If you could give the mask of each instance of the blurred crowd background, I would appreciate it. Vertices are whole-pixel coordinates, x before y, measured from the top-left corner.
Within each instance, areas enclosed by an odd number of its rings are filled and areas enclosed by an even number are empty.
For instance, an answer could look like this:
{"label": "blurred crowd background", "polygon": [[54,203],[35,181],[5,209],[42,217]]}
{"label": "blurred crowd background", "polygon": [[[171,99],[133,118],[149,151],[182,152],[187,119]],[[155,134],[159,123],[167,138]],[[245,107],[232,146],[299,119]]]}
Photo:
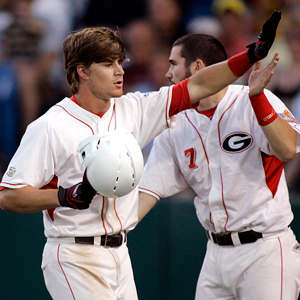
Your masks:
{"label": "blurred crowd background", "polygon": [[[45,112],[51,106],[66,96],[71,95],[64,76],[62,45],[64,38],[72,31],[89,26],[106,26],[119,31],[125,44],[127,56],[131,61],[124,63],[125,77],[124,92],[138,91],[147,92],[169,84],[165,75],[169,67],[168,57],[173,42],[179,37],[187,33],[200,33],[211,34],[220,40],[226,48],[229,57],[246,49],[245,46],[255,41],[265,21],[274,9],[282,11],[282,18],[272,50],[265,62],[268,62],[276,50],[280,53],[280,60],[277,70],[268,88],[284,102],[298,120],[300,120],[300,0],[118,0],[0,0],[0,175],[5,171],[8,163],[15,151],[28,124]],[[300,201],[300,154],[290,162],[286,163],[285,168],[287,179],[291,194],[291,201]],[[236,82],[246,85],[249,72]],[[150,146],[144,150],[146,160]]]}

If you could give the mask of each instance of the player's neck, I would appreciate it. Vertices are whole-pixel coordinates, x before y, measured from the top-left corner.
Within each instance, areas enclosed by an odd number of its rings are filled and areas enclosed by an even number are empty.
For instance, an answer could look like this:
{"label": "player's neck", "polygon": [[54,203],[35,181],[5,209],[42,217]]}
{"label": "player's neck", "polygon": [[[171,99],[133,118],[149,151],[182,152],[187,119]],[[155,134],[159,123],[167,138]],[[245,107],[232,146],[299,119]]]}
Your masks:
{"label": "player's neck", "polygon": [[227,91],[228,87],[225,88],[219,92],[211,96],[200,100],[200,103],[198,107],[197,108],[198,111],[205,111],[210,109],[218,105],[218,104],[223,98]]}
{"label": "player's neck", "polygon": [[84,93],[80,92],[75,95],[74,95],[76,99],[80,106],[89,111],[98,115],[104,114],[109,108],[110,106],[110,100],[106,100],[100,99],[91,94],[89,95],[88,95]]}

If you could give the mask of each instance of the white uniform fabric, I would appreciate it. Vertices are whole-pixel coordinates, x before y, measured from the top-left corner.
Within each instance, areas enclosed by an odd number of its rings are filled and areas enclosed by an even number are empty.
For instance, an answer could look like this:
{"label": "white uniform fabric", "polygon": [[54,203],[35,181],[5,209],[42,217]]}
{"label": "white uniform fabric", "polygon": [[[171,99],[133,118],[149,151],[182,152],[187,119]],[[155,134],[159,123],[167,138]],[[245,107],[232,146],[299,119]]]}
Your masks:
{"label": "white uniform fabric", "polygon": [[[217,107],[211,120],[203,114],[191,109],[177,115],[177,122],[176,127],[165,131],[154,140],[154,144],[146,165],[139,185],[139,189],[154,196],[158,199],[171,196],[191,186],[197,195],[194,200],[197,215],[200,222],[205,229],[216,233],[245,231],[250,229],[265,234],[271,234],[284,231],[289,225],[293,218],[283,168],[283,163],[271,154],[268,143],[257,121],[249,99],[249,87],[237,85],[230,85],[225,95]],[[300,126],[282,102],[273,94],[265,89],[265,94],[279,116],[287,120],[297,133],[298,140],[297,151],[300,152]],[[217,261],[220,257],[209,249],[217,245],[209,245],[205,260],[209,259]],[[249,299],[244,297],[239,298],[220,296],[213,299]],[[198,293],[197,299],[210,299],[207,295]],[[222,270],[213,268],[214,275],[221,276]],[[236,253],[247,247],[254,247],[242,245]],[[231,245],[219,251],[230,251]],[[233,266],[236,262],[232,258],[228,263]],[[300,268],[300,259],[295,263],[295,267]],[[206,278],[207,274],[202,272],[202,278]],[[282,251],[293,251],[290,247]],[[290,277],[291,281],[295,284],[295,278]],[[210,268],[205,268],[205,272],[210,272]],[[264,297],[260,299],[275,299]],[[250,262],[245,260],[246,265]]]}
{"label": "white uniform fabric", "polygon": [[[111,99],[111,105],[108,111],[101,117],[85,110],[69,98],[65,98],[54,106],[41,117],[29,125],[17,151],[10,163],[1,183],[1,187],[14,188],[20,188],[26,186],[32,186],[38,188],[56,188],[60,186],[66,188],[82,181],[83,173],[77,155],[77,148],[80,142],[89,136],[111,130],[120,129],[127,130],[133,133],[141,148],[148,144],[151,140],[169,126],[172,126],[173,118],[168,116],[172,98],[175,94],[172,87],[163,87],[158,92],[144,93],[130,93],[119,98]],[[138,190],[136,189],[127,195],[119,198],[107,198],[97,194],[88,209],[80,210],[63,207],[59,207],[54,210],[43,211],[45,231],[48,241],[45,247],[42,264],[46,283],[50,284],[50,293],[54,295],[54,299],[69,299],[71,291],[75,289],[76,293],[73,299],[123,299],[132,300],[137,299],[136,291],[131,268],[126,243],[116,249],[93,246],[84,246],[76,244],[65,244],[61,248],[59,242],[49,245],[51,238],[95,236],[117,233],[123,230],[132,230],[136,225],[138,218]],[[74,266],[74,261],[83,261],[90,267],[90,274]],[[90,286],[89,291],[93,291],[99,295],[110,294],[106,297],[89,297],[89,292],[83,296],[81,290],[85,291],[86,285]],[[68,251],[75,254],[62,262],[63,266],[57,270],[59,263],[58,252],[63,258]],[[89,281],[94,275],[94,271],[100,278]],[[116,269],[117,260],[122,266]],[[61,280],[63,276],[69,280]],[[113,289],[115,296],[111,295]],[[108,269],[113,270],[109,274]]]}
{"label": "white uniform fabric", "polygon": [[[77,244],[71,244],[49,240],[45,246],[43,257],[42,268],[46,286],[53,299],[63,300],[86,299],[100,300],[123,299],[133,300],[138,299],[136,291],[131,263],[126,244],[116,248],[106,248],[102,246]],[[75,265],[70,263],[70,258],[76,259]]]}
{"label": "white uniform fabric", "polygon": [[[51,182],[55,175],[58,179],[57,186],[69,187],[81,181],[83,174],[77,155],[77,147],[82,140],[89,136],[111,130],[124,129],[132,132],[142,148],[170,124],[170,120],[167,116],[172,88],[164,87],[158,92],[143,94],[138,92],[125,95],[120,98],[111,100],[111,107],[102,118],[85,110],[68,98],[64,99],[53,107],[45,114],[29,126],[16,153],[9,164],[8,170],[4,175],[1,186],[12,188],[20,188],[28,185],[41,189]],[[62,207],[56,208],[52,217],[50,211],[44,211],[45,237],[76,236],[94,236],[117,233],[121,230],[128,230],[133,229],[137,221],[137,189],[131,193],[121,198],[105,198],[100,195],[95,196],[89,208],[81,211],[74,209]],[[99,215],[103,214],[105,218],[99,221]]]}
{"label": "white uniform fabric", "polygon": [[244,244],[238,247],[230,246],[219,246],[210,241],[208,242],[206,255],[201,270],[198,280],[195,299],[200,300],[224,299],[229,300],[258,300],[267,299],[290,300],[297,300],[299,295],[300,281],[300,248],[291,229],[288,228],[281,233],[272,235],[258,240],[254,243]]}

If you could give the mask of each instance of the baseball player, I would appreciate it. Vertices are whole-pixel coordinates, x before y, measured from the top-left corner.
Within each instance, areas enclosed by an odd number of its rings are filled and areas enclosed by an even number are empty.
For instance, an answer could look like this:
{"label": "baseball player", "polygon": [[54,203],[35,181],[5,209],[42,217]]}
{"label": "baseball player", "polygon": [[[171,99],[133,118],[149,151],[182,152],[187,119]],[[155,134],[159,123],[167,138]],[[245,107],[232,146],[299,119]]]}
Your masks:
{"label": "baseball player", "polygon": [[[283,168],[284,161],[290,160],[300,148],[300,125],[281,101],[273,94],[264,88],[273,75],[275,66],[270,64],[261,70],[258,62],[249,77],[249,86],[230,85],[215,95],[200,101],[198,108],[186,110],[177,115],[177,124],[174,129],[165,131],[155,139],[140,184],[139,221],[152,208],[161,197],[168,197],[182,191],[189,186],[196,192],[194,203],[198,219],[207,232],[208,239],[207,250],[198,280],[195,300],[227,299],[282,299],[287,300],[298,299],[300,284],[300,247],[289,225],[293,218]],[[220,42],[211,36],[196,34],[190,34],[179,39],[174,43],[170,56],[170,68],[167,74],[171,82],[175,83],[209,65],[226,59],[226,53]]]}
{"label": "baseball player", "polygon": [[125,196],[118,198],[105,197],[94,190],[85,177],[76,153],[78,145],[84,139],[92,135],[118,129],[126,130],[133,133],[141,148],[165,129],[172,125],[173,116],[182,110],[197,106],[199,100],[217,92],[235,80],[252,66],[254,62],[266,56],[273,42],[281,13],[276,12],[267,20],[257,42],[250,45],[248,50],[221,63],[205,69],[186,80],[170,87],[163,87],[158,91],[150,93],[130,93],[123,96],[123,78],[124,72],[122,66],[125,56],[122,41],[114,31],[104,27],[83,29],[69,35],[63,43],[66,75],[72,94],[55,105],[41,117],[29,125],[14,156],[11,161],[1,183],[0,204],[3,210],[26,213],[43,211],[43,217],[47,241],[43,252],[42,267],[46,286],[53,299],[65,300],[74,299],[118,299],[133,300],[138,298],[134,281],[130,258],[126,244],[126,231],[134,228],[138,220],[138,193],[137,189]]}

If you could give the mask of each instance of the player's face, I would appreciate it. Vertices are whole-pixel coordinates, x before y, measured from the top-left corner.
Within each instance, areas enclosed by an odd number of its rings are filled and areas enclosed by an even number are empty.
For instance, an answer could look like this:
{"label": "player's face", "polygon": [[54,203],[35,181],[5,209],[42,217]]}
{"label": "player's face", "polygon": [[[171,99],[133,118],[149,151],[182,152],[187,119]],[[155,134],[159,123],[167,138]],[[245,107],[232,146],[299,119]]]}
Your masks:
{"label": "player's face", "polygon": [[123,79],[124,71],[122,65],[123,61],[115,60],[111,62],[92,63],[88,70],[87,69],[88,75],[88,85],[91,92],[99,99],[108,100],[113,97],[119,97],[123,95]]}
{"label": "player's face", "polygon": [[169,59],[170,64],[170,68],[166,74],[166,76],[172,84],[178,83],[179,82],[191,76],[192,74],[190,69],[185,66],[185,60],[186,59],[181,56],[181,52],[182,46],[174,46],[171,51]]}

